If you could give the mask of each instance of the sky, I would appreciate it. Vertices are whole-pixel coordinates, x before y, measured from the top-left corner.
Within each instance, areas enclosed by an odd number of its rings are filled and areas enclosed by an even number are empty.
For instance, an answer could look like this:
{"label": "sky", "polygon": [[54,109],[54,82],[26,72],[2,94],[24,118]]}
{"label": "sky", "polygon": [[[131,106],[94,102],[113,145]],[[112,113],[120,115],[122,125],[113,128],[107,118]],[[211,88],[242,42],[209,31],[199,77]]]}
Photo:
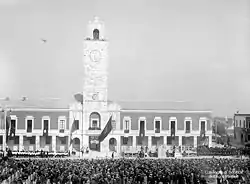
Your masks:
{"label": "sky", "polygon": [[[167,0],[98,0],[0,0],[0,20],[1,24],[0,33],[0,98],[10,96],[13,100],[26,95],[29,99],[58,98],[65,103],[70,103],[74,100],[73,95],[82,91],[84,78],[83,57],[83,41],[86,35],[88,21],[92,20],[94,16],[98,16],[105,22],[106,34],[109,41],[109,63],[108,94],[110,100],[135,101],[187,101],[212,110],[214,115],[225,116],[232,116],[236,110],[250,113],[250,57],[249,53],[250,45],[250,0],[177,0],[173,1]],[[40,42],[41,38],[47,39],[46,45]]]}

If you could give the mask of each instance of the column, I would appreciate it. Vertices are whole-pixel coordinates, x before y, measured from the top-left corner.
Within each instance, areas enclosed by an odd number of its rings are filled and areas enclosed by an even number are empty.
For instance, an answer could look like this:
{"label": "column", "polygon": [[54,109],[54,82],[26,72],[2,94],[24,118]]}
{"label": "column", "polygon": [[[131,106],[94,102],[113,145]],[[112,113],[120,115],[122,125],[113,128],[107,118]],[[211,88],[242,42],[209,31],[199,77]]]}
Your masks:
{"label": "column", "polygon": [[182,146],[182,136],[179,136],[179,146]]}
{"label": "column", "polygon": [[149,151],[151,149],[152,145],[152,136],[148,136],[148,145]]}
{"label": "column", "polygon": [[209,138],[209,145],[207,146],[211,147],[212,145],[212,135],[210,135]]}
{"label": "column", "polygon": [[197,136],[194,136],[194,147],[197,148]]}
{"label": "column", "polygon": [[120,154],[121,141],[120,136],[118,136],[116,137],[117,145],[116,149],[118,154]]}
{"label": "column", "polygon": [[133,136],[132,145],[132,146],[135,150],[136,146],[136,136]]}
{"label": "column", "polygon": [[167,136],[163,136],[163,144],[164,146],[167,145]]}
{"label": "column", "polygon": [[55,152],[56,152],[56,136],[53,135],[52,138],[52,151]]}
{"label": "column", "polygon": [[23,151],[22,150],[24,149],[23,140],[23,135],[20,135],[19,138],[19,150]]}
{"label": "column", "polygon": [[36,150],[40,150],[40,136],[38,135],[36,135]]}
{"label": "column", "polygon": [[2,148],[4,152],[6,149],[6,135],[4,134],[2,134],[3,140]]}

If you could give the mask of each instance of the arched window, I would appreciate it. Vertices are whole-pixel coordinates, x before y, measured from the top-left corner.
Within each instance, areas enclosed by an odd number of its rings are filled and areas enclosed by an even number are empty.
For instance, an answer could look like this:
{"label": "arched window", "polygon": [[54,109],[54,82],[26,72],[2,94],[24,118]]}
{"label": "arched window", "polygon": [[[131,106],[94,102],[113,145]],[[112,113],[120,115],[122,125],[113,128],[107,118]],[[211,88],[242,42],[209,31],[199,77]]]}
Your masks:
{"label": "arched window", "polygon": [[98,29],[94,29],[93,32],[93,39],[95,40],[99,40],[99,30]]}
{"label": "arched window", "polygon": [[90,115],[89,120],[89,129],[94,130],[100,129],[101,128],[100,126],[101,118],[100,114],[96,112],[92,112]]}

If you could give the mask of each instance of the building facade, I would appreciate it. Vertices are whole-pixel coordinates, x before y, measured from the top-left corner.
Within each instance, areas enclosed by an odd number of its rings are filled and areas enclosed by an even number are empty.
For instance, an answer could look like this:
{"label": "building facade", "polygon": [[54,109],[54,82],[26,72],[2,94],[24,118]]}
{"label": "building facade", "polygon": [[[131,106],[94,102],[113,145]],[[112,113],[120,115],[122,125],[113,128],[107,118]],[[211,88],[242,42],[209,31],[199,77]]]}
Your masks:
{"label": "building facade", "polygon": [[250,141],[250,114],[242,114],[236,113],[238,114],[234,114],[234,138],[235,138],[237,142],[244,144]]}
{"label": "building facade", "polygon": [[[83,81],[83,101],[73,103],[64,109],[56,108],[51,109],[47,108],[29,108],[13,109],[11,115],[11,128],[13,121],[13,126],[16,130],[14,137],[19,137],[8,141],[8,146],[14,149],[39,150],[61,151],[74,150],[79,151],[82,147],[104,152],[109,151],[113,151],[122,152],[129,149],[143,146],[152,147],[157,147],[163,145],[189,146],[196,147],[205,141],[210,147],[212,142],[212,111],[192,109],[184,106],[175,107],[176,104],[161,102],[114,102],[108,100],[108,68],[109,64],[108,53],[108,41],[105,36],[105,28],[104,23],[95,16],[94,20],[89,22],[87,28],[87,36],[83,43],[83,62],[85,75]],[[98,138],[111,116],[112,118],[112,130],[101,143]],[[0,144],[4,145],[5,130],[2,128]],[[45,128],[46,126],[48,131],[44,134]]]}
{"label": "building facade", "polygon": [[[10,117],[9,124],[9,128],[6,133],[6,118],[3,117],[3,112],[2,112],[0,136],[0,144],[2,150],[5,146],[6,138],[8,139],[7,144],[8,148],[15,151],[20,150],[32,151],[41,150],[63,152],[68,149],[69,122],[69,113],[68,108],[63,109],[43,108],[27,108],[24,103],[22,108],[16,108],[14,105],[11,109],[11,112],[8,112],[7,116]],[[8,135],[8,137],[5,136]]]}

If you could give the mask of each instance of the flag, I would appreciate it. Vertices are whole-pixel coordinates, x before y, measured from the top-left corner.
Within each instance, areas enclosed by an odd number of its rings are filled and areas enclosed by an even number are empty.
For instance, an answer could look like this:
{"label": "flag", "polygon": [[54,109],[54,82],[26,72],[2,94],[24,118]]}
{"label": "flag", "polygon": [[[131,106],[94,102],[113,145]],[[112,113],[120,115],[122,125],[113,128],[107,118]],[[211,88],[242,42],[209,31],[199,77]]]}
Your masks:
{"label": "flag", "polygon": [[112,114],[108,121],[105,127],[99,137],[99,142],[102,142],[107,136],[111,131],[113,127],[112,126]]}
{"label": "flag", "polygon": [[8,141],[10,128],[10,124],[11,118],[10,116],[6,116],[6,144]]}
{"label": "flag", "polygon": [[145,136],[145,122],[144,121],[140,121],[140,125],[139,136],[139,141],[141,145],[142,143],[142,141]]}
{"label": "flag", "polygon": [[206,139],[205,130],[206,129],[201,128],[200,135],[200,141],[204,143]]}
{"label": "flag", "polygon": [[173,126],[171,129],[171,136],[172,140],[175,140],[175,128]]}
{"label": "flag", "polygon": [[74,119],[70,130],[70,145],[73,143],[72,134],[76,129],[76,123],[77,119],[76,121],[74,117]]}
{"label": "flag", "polygon": [[13,139],[15,137],[15,133],[16,127],[15,128],[16,124],[15,120],[13,121],[14,120],[10,120],[10,126],[11,124],[10,129],[10,139]]}

